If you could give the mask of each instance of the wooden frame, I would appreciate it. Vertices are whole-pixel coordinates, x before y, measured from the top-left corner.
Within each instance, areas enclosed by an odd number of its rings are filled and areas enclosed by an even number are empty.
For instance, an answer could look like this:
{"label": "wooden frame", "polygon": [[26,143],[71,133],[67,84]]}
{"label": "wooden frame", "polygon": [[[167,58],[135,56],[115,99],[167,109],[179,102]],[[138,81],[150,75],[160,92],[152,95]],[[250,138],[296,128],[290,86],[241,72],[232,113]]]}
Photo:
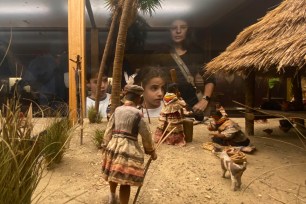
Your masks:
{"label": "wooden frame", "polygon": [[85,114],[85,72],[86,74],[85,65],[85,33],[85,0],[68,0],[68,45],[69,55],[68,53],[69,61],[69,105],[70,117],[74,122],[78,119],[77,111],[78,113],[77,106],[77,92],[76,81],[75,72],[78,65],[73,61],[76,61],[79,54],[81,62],[80,70],[81,78],[81,99],[82,97],[81,105],[83,110],[81,114]]}

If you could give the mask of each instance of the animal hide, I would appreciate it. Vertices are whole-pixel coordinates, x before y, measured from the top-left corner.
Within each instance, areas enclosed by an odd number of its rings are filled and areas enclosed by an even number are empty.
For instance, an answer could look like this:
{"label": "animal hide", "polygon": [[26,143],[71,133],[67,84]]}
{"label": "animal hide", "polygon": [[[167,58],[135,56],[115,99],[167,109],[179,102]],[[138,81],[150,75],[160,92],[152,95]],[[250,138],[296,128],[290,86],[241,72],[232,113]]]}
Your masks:
{"label": "animal hide", "polygon": [[246,169],[246,165],[247,163],[245,162],[241,165],[234,163],[225,151],[224,151],[220,153],[221,163],[221,167],[223,172],[222,173],[222,177],[225,178],[226,171],[228,171],[230,173],[231,183],[231,187],[233,191],[240,189],[241,185],[241,178],[243,173]]}

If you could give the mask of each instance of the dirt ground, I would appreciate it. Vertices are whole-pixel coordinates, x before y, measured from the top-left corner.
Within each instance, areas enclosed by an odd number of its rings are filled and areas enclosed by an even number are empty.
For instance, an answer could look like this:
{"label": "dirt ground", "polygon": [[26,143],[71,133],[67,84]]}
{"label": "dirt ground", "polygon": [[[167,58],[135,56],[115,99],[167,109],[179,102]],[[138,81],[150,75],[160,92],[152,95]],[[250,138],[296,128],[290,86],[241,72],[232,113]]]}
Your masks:
{"label": "dirt ground", "polygon": [[[269,119],[267,123],[255,123],[255,136],[250,138],[252,143],[256,146],[257,152],[247,156],[247,168],[242,177],[242,189],[235,192],[230,189],[231,181],[221,177],[220,159],[210,152],[202,148],[202,143],[209,141],[208,132],[205,124],[194,125],[193,141],[184,147],[171,146],[163,144],[158,150],[158,159],[152,162],[149,169],[137,201],[140,204],[200,204],[205,203],[220,204],[224,203],[235,204],[268,203],[266,204],[293,203],[297,204],[306,203],[306,151],[294,129],[286,133],[282,132],[278,127],[278,119]],[[36,192],[36,203],[48,204],[59,203],[86,203],[90,204],[99,203],[107,203],[109,190],[108,183],[103,180],[100,175],[101,157],[101,152],[96,148],[91,139],[93,132],[97,129],[103,129],[107,123],[98,124],[90,124],[85,120],[83,145],[80,145],[80,129],[76,130],[69,147],[61,163],[45,173]],[[136,187],[132,187],[130,203],[132,203],[137,189]],[[244,131],[244,118],[233,118],[240,124]],[[152,119],[151,130],[154,131],[156,126],[156,120]],[[274,131],[270,135],[262,130],[271,129]]]}

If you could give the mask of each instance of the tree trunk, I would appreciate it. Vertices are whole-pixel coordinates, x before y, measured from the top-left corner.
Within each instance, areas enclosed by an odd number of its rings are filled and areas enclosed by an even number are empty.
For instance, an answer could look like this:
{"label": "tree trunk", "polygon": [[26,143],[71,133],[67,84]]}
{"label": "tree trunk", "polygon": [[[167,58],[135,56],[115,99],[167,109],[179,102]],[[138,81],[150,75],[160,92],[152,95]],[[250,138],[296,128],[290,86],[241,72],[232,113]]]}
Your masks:
{"label": "tree trunk", "polygon": [[121,81],[122,73],[122,67],[125,49],[126,38],[127,34],[129,17],[130,17],[130,13],[132,10],[132,5],[134,2],[134,0],[125,0],[123,7],[123,9],[119,26],[118,37],[117,37],[115,54],[113,70],[113,82],[112,86],[111,103],[111,113],[113,113],[116,108],[120,105]]}
{"label": "tree trunk", "polygon": [[[97,82],[97,87],[100,87],[102,83],[102,78],[105,68],[107,59],[109,55],[112,40],[113,36],[113,32],[114,32],[118,15],[118,9],[115,9],[109,32],[107,38],[106,43],[103,54],[101,62],[99,69],[98,77]],[[97,114],[99,113],[99,105],[100,93],[98,90],[96,93],[95,105],[95,109]],[[96,89],[99,90],[99,88]]]}

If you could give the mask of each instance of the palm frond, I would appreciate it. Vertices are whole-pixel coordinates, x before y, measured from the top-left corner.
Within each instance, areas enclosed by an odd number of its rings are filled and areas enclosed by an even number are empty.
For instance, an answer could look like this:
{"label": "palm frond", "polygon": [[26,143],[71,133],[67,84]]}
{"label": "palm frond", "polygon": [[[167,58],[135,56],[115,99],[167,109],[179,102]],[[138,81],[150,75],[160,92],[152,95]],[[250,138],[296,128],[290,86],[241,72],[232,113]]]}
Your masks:
{"label": "palm frond", "polygon": [[112,11],[116,10],[114,9],[119,7],[122,8],[123,2],[123,0],[106,0],[105,3],[107,9],[111,11]]}
{"label": "palm frond", "polygon": [[156,10],[156,9],[161,8],[162,8],[161,4],[161,0],[139,0],[138,3],[138,9],[144,14],[149,14],[150,16],[151,17]]}

